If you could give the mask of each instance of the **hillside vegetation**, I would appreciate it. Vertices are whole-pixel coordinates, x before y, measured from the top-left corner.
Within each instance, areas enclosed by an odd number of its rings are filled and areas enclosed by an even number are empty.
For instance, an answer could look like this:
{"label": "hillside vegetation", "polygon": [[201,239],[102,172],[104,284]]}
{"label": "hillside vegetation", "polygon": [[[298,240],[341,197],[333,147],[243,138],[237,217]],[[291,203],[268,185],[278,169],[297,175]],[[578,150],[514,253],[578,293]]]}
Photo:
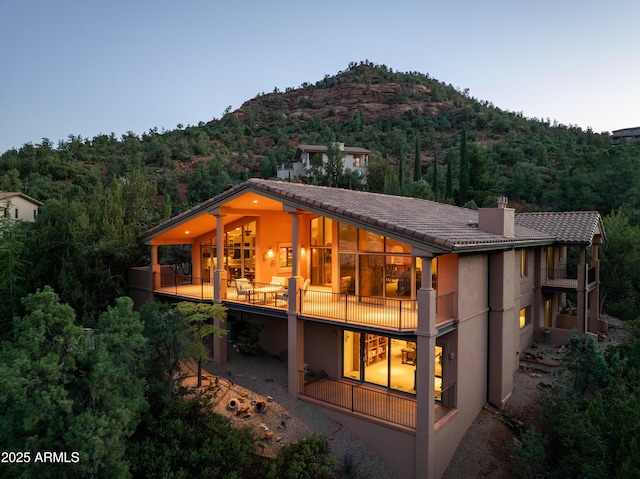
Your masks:
{"label": "hillside vegetation", "polygon": [[[330,175],[319,172],[300,181],[433,199],[468,207],[493,206],[498,196],[506,195],[518,210],[599,210],[603,215],[607,241],[600,250],[602,302],[610,313],[632,321],[640,317],[640,143],[611,146],[610,136],[506,111],[421,73],[402,73],[364,61],[315,83],[259,95],[219,119],[170,130],[83,138],[73,135],[55,145],[47,139],[4,152],[0,158],[0,190],[23,192],[45,203],[35,223],[18,223],[0,214],[0,392],[0,447],[6,451],[76,451],[81,461],[62,470],[55,465],[37,463],[12,465],[5,477],[189,477],[201,474],[227,478],[296,477],[313,470],[316,477],[330,477],[327,439],[317,438],[287,447],[275,461],[263,461],[249,453],[255,447],[248,431],[234,429],[213,414],[206,400],[176,386],[173,375],[179,362],[190,358],[203,359],[201,344],[190,344],[190,338],[203,337],[202,314],[161,303],[150,303],[137,312],[127,294],[127,272],[132,266],[149,265],[149,251],[135,240],[141,232],[251,176],[274,177],[280,164],[290,161],[297,145],[343,143],[372,150],[366,186],[338,167]],[[639,409],[640,333],[634,328],[633,340],[604,357],[591,344],[575,338],[569,346],[572,360],[565,365],[568,383],[553,393],[564,400],[550,405],[550,424],[528,430],[521,439],[524,447],[514,453],[522,464],[522,477],[633,477],[638,468],[638,429]],[[160,260],[176,259],[182,250],[173,247]]]}
{"label": "hillside vegetation", "polygon": [[[20,243],[28,253],[29,283],[23,294],[50,283],[66,303],[94,318],[119,295],[126,293],[126,270],[133,265],[146,263],[145,252],[134,242],[137,233],[252,176],[275,177],[277,165],[290,161],[298,143],[329,145],[335,141],[372,150],[367,190],[434,199],[471,207],[492,206],[498,196],[506,195],[517,210],[599,210],[604,216],[616,211],[620,227],[634,229],[640,222],[640,169],[640,144],[610,145],[610,136],[506,111],[420,72],[402,73],[367,61],[351,64],[343,71],[314,83],[258,95],[233,112],[229,107],[222,118],[165,131],[152,128],[140,135],[129,132],[118,139],[114,134],[85,138],[72,135],[55,145],[47,139],[4,152],[0,160],[0,190],[23,192],[46,203],[38,222]],[[634,276],[615,289],[618,302],[640,289],[627,244],[624,274]],[[333,178],[313,177],[306,181],[345,187],[363,186],[341,170]]]}

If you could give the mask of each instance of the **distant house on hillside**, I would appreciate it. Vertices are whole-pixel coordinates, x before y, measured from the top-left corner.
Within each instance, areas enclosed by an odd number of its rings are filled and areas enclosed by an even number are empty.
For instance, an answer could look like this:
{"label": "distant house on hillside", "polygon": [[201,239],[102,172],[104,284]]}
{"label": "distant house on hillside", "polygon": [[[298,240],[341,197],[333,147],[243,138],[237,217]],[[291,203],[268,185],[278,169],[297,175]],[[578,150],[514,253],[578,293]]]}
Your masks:
{"label": "distant house on hillside", "polygon": [[[312,165],[312,160],[315,155],[321,155],[323,164],[327,163],[328,159],[327,152],[329,147],[320,145],[311,145],[299,144],[292,159],[289,163],[278,165],[277,178],[285,180],[307,175]],[[363,184],[366,180],[369,155],[372,151],[359,147],[351,147],[347,146],[343,143],[338,143],[340,150],[344,152],[343,163],[345,170],[357,171],[363,177]]]}
{"label": "distant house on hillside", "polygon": [[15,220],[30,221],[34,221],[37,217],[39,209],[43,204],[43,203],[25,194],[18,192],[8,192],[0,191],[0,208],[4,216]]}
{"label": "distant house on hillside", "polygon": [[613,131],[611,143],[614,144],[618,144],[622,141],[640,141],[640,127],[632,127],[634,128],[629,128],[617,130]]}

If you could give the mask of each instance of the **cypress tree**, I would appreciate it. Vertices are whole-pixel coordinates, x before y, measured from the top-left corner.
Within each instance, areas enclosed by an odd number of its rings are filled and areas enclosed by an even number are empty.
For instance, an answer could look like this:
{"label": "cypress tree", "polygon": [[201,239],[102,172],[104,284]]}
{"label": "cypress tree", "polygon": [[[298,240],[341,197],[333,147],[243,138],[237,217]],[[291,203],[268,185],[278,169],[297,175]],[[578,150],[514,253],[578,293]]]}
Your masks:
{"label": "cypress tree", "polygon": [[437,152],[437,148],[434,149],[433,173],[432,185],[432,189],[437,200],[439,194],[438,173],[438,165]]}
{"label": "cypress tree", "polygon": [[460,149],[460,161],[459,184],[459,205],[464,205],[469,199],[470,176],[469,171],[469,157],[467,149],[467,137],[466,128],[463,128],[462,133]]}
{"label": "cypress tree", "polygon": [[400,191],[404,191],[404,154],[400,151],[399,159],[398,180]]}
{"label": "cypress tree", "polygon": [[420,146],[419,135],[416,135],[415,142],[415,151],[414,166],[413,181],[416,182],[420,180],[421,178],[420,151]]}
{"label": "cypress tree", "polygon": [[449,157],[447,161],[447,169],[446,184],[446,188],[445,193],[446,199],[450,199],[453,198],[453,194],[452,173],[452,166],[451,162],[452,160],[450,155],[448,155]]}

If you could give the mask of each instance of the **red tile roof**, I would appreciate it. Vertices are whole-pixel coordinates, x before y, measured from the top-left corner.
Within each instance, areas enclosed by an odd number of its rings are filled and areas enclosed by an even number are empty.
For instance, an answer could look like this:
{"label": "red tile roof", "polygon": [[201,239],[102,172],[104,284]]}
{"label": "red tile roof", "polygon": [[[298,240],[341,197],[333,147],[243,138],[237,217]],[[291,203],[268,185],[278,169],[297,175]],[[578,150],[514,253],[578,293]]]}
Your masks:
{"label": "red tile roof", "polygon": [[600,216],[597,212],[549,213],[516,214],[515,237],[506,237],[478,230],[478,211],[426,200],[271,180],[250,179],[140,235],[140,240],[148,240],[188,219],[202,214],[248,192],[264,195],[291,207],[309,211],[350,224],[363,227],[434,252],[486,250],[533,245],[551,244],[555,242],[589,244],[596,232],[603,231]]}

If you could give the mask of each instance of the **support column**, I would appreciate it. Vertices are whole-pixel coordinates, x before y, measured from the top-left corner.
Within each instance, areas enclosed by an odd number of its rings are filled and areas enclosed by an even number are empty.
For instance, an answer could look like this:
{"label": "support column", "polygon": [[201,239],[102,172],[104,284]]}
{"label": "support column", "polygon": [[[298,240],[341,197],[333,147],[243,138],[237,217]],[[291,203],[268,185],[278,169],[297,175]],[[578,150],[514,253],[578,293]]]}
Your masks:
{"label": "support column", "polygon": [[576,318],[577,332],[578,335],[583,335],[588,332],[587,321],[587,296],[586,291],[587,277],[586,248],[581,246],[579,252],[579,258],[577,268],[577,314]]}
{"label": "support column", "polygon": [[435,351],[437,331],[436,326],[436,292],[432,287],[431,275],[432,257],[422,257],[422,266],[421,288],[417,291],[418,313],[416,370],[416,426],[415,477],[429,478],[434,476],[434,456],[435,444],[434,440],[435,410],[434,386],[435,380]]}
{"label": "support column", "polygon": [[290,209],[284,206],[284,210],[290,213],[291,218],[292,244],[292,275],[288,281],[288,308],[287,312],[288,316],[288,390],[290,395],[296,397],[302,386],[301,377],[301,372],[305,370],[304,357],[304,322],[299,320],[297,313],[299,310],[298,302],[299,298],[298,294],[301,281],[300,273],[299,218],[300,212],[296,209]]}
{"label": "support column", "polygon": [[148,284],[150,287],[150,292],[152,296],[154,290],[160,286],[160,280],[159,276],[160,270],[160,266],[158,262],[158,245],[153,245],[152,243],[150,252],[151,258],[151,263],[149,269],[149,277]]}
{"label": "support column", "polygon": [[[213,287],[214,291],[213,304],[220,304],[226,295],[226,289],[227,281],[226,272],[224,269],[224,215],[217,212],[214,215],[216,219],[216,266],[213,277]],[[220,337],[214,336],[213,341],[213,361],[220,364],[227,362],[227,334]],[[220,319],[214,319],[214,327],[228,330],[228,328],[224,325]]]}
{"label": "support column", "polygon": [[519,350],[519,324],[515,301],[515,286],[518,282],[514,276],[516,271],[515,264],[515,250],[510,250],[489,255],[489,336],[489,360],[488,401],[494,405],[502,408],[513,391],[513,375],[517,368],[517,354]]}
{"label": "support column", "polygon": [[599,318],[600,308],[599,293],[600,279],[599,272],[600,274],[599,249],[599,243],[595,242],[592,245],[592,256],[590,264],[590,267],[594,269],[595,279],[594,277],[595,284],[594,288],[589,293],[588,305],[589,307],[589,319],[588,321],[589,331],[595,333],[605,332],[606,327],[604,324],[600,324]]}

